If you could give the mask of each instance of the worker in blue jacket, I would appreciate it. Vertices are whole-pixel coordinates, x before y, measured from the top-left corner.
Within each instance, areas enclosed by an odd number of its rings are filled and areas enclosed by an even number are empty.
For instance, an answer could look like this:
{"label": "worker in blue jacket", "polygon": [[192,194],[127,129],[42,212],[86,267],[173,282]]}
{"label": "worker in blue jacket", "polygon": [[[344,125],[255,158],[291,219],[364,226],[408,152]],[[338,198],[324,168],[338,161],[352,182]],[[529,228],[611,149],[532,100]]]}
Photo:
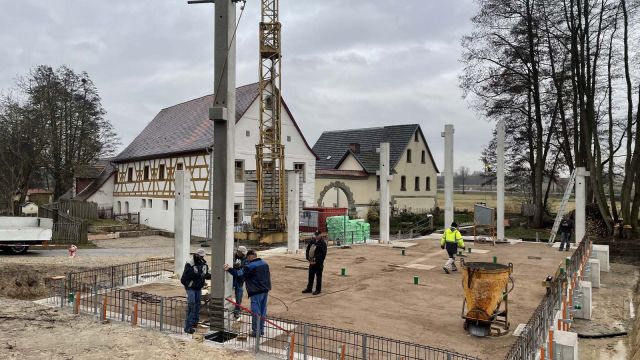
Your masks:
{"label": "worker in blue jacket", "polygon": [[225,263],[224,270],[228,272],[234,277],[244,281],[245,285],[251,304],[251,310],[254,315],[252,323],[252,332],[251,336],[256,337],[258,329],[258,323],[256,317],[260,317],[259,323],[260,335],[264,335],[264,320],[267,311],[268,293],[271,289],[271,282],[269,266],[265,261],[257,257],[257,253],[253,250],[248,250],[246,257],[246,261],[243,267],[237,270]]}

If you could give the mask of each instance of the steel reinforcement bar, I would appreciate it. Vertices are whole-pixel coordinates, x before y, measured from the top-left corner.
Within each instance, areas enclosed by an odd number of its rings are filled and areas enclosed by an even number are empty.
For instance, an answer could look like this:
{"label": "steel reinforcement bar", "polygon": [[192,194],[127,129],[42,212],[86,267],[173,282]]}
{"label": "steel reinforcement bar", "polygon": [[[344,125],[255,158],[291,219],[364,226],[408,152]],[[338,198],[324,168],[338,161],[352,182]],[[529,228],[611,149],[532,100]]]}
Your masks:
{"label": "steel reinforcement bar", "polygon": [[[456,360],[479,359],[472,356],[424,345],[327,326],[268,316],[264,318],[264,335],[257,331],[253,338],[252,321],[259,322],[248,309],[242,309],[237,319],[231,308],[225,312],[225,329],[210,328],[215,335],[208,340],[220,342],[225,347],[265,353],[284,359],[361,359]],[[134,288],[122,288],[163,276],[164,271],[172,268],[166,258],[66,274],[65,278],[48,282],[49,295],[48,303],[79,314],[89,314],[101,321],[118,321],[167,333],[184,334],[187,302],[184,296],[165,297],[138,291]],[[206,302],[201,311],[200,319],[209,319]]]}
{"label": "steel reinforcement bar", "polygon": [[[505,357],[505,360],[533,360],[537,358],[544,360],[553,358],[553,342],[552,337],[555,330],[568,330],[572,324],[573,313],[578,305],[574,300],[574,296],[579,290],[579,281],[584,275],[591,252],[591,241],[586,237],[580,242],[578,247],[564,265],[559,267],[553,279],[547,281],[547,292],[515,342]],[[561,315],[557,323],[553,323],[559,310]]]}

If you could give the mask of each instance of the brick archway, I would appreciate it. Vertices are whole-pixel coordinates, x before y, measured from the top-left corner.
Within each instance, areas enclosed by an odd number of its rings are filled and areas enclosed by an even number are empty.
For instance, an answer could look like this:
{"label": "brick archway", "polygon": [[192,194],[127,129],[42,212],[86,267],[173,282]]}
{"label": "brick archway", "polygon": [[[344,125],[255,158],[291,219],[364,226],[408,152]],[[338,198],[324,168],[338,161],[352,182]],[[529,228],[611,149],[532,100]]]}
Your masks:
{"label": "brick archway", "polygon": [[338,181],[334,181],[325,186],[320,193],[318,201],[318,207],[322,206],[323,201],[324,197],[328,191],[334,188],[341,189],[345,194],[347,198],[348,206],[348,212],[350,217],[356,217],[357,213],[354,197],[352,192],[348,186],[344,182]]}

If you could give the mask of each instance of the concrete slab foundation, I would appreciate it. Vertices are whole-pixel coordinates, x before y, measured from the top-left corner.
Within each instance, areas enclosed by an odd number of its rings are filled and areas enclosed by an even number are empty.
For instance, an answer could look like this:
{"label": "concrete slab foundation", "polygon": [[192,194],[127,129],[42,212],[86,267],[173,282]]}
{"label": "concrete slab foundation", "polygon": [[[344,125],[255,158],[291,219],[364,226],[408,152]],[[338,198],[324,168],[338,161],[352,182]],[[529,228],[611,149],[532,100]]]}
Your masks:
{"label": "concrete slab foundation", "polygon": [[610,272],[609,257],[609,245],[592,245],[592,258],[597,258],[600,262],[600,270],[606,272]]}
{"label": "concrete slab foundation", "polygon": [[593,258],[588,261],[590,268],[590,279],[592,286],[592,288],[600,288],[600,261],[597,259],[593,259]]}
{"label": "concrete slab foundation", "polygon": [[576,310],[575,315],[576,318],[590,320],[592,316],[592,285],[590,281],[580,281],[580,288],[582,295],[581,299],[576,300],[581,306],[581,308]]}
{"label": "concrete slab foundation", "polygon": [[554,359],[573,360],[578,360],[578,338],[577,333],[562,331],[557,331],[557,329],[554,333]]}

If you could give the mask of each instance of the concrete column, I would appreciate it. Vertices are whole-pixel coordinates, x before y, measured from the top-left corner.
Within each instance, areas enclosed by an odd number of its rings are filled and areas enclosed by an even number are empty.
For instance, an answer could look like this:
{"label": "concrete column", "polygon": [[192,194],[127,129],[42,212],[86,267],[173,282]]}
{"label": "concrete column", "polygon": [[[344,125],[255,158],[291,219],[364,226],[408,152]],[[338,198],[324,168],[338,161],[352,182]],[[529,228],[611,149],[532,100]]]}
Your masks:
{"label": "concrete column", "polygon": [[234,32],[236,21],[236,6],[233,0],[215,0],[214,85],[215,96],[213,104],[209,112],[209,119],[214,121],[214,155],[212,181],[214,195],[212,201],[212,251],[211,264],[212,280],[211,284],[210,319],[211,329],[217,329],[226,328],[224,308],[231,308],[231,304],[224,300],[232,294],[232,277],[229,275],[221,276],[225,273],[223,268],[224,264],[231,264],[233,260],[234,235],[233,231],[234,173],[235,148],[234,143],[235,136],[236,84],[236,45],[234,39]]}
{"label": "concrete column", "polygon": [[292,254],[296,254],[299,248],[299,225],[300,221],[299,217],[300,213],[299,190],[300,186],[300,178],[298,173],[294,172],[289,172],[287,181],[288,193],[287,202],[288,200],[287,209],[288,209],[287,222],[288,252]]}
{"label": "concrete column", "polygon": [[575,318],[582,319],[591,320],[592,316],[592,285],[590,281],[580,281],[579,284],[581,292],[581,299],[579,299],[580,308],[575,310]]}
{"label": "concrete column", "polygon": [[445,215],[444,224],[445,228],[449,226],[453,222],[454,218],[453,190],[454,166],[454,145],[453,141],[454,129],[452,124],[445,125],[445,130],[440,135],[445,138],[445,153],[444,176],[444,185],[445,207]]}
{"label": "concrete column", "polygon": [[390,175],[390,143],[381,143],[378,151],[380,155],[380,165],[377,174],[380,178],[380,197],[379,204],[380,212],[379,216],[380,224],[380,242],[386,244],[390,242],[389,237],[390,201],[390,193],[389,188],[392,177]]}
{"label": "concrete column", "polygon": [[573,332],[555,330],[554,333],[554,350],[553,359],[574,360],[578,360],[578,338],[577,333]]}
{"label": "concrete column", "polygon": [[175,173],[175,198],[174,221],[174,231],[175,235],[174,250],[174,272],[179,278],[182,274],[186,260],[188,259],[190,252],[190,243],[191,199],[191,178],[189,170],[177,170]]}
{"label": "concrete column", "polygon": [[497,165],[496,169],[497,173],[497,217],[496,221],[497,223],[497,240],[502,242],[505,238],[504,230],[505,196],[505,174],[504,170],[505,164],[505,127],[504,120],[499,120],[497,126]]}
{"label": "concrete column", "polygon": [[592,256],[599,260],[600,268],[601,271],[608,272],[610,271],[609,258],[609,245],[592,245]]}
{"label": "concrete column", "polygon": [[589,278],[592,285],[592,288],[600,288],[600,261],[597,259],[592,258],[588,260],[588,263],[590,267],[590,276]]}
{"label": "concrete column", "polygon": [[576,243],[581,242],[586,232],[586,181],[585,177],[589,176],[589,172],[583,167],[579,167],[576,169],[575,192],[575,229]]}

